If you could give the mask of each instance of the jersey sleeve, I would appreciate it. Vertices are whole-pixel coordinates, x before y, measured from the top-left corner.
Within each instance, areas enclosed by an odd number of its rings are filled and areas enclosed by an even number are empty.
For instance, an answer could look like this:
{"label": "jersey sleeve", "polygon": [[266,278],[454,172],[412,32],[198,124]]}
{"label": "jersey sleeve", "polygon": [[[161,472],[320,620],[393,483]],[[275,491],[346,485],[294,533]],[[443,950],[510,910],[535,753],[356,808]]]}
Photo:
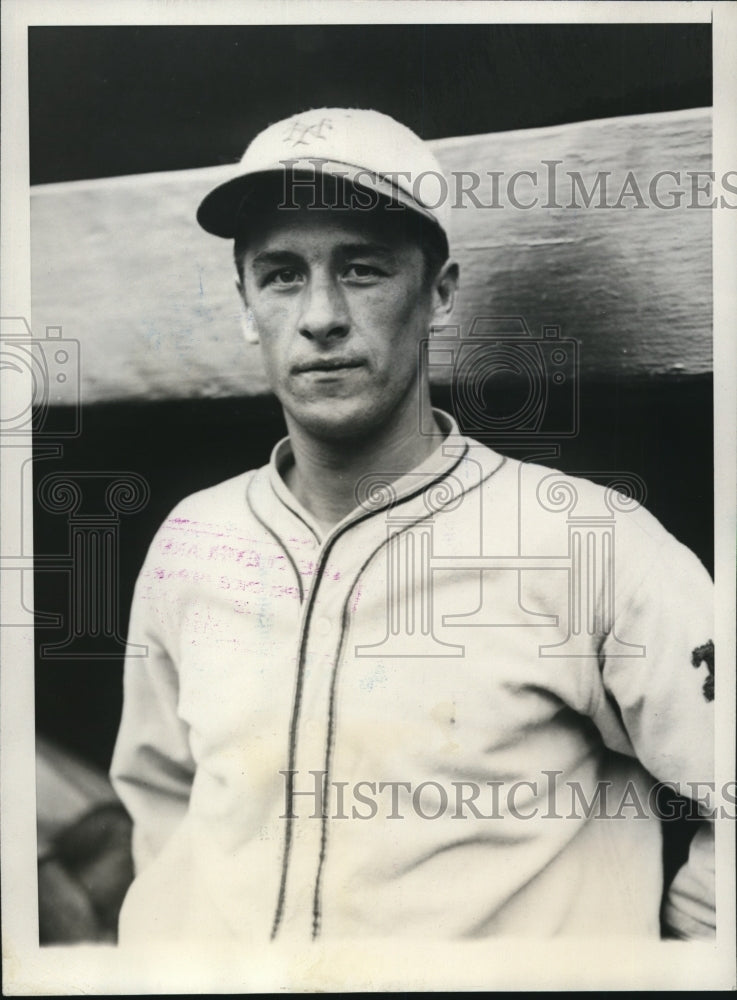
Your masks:
{"label": "jersey sleeve", "polygon": [[[715,932],[715,887],[713,817],[714,767],[714,703],[713,588],[711,578],[696,556],[667,533],[653,518],[646,514],[644,527],[617,558],[630,564],[623,567],[631,585],[616,611],[614,626],[603,647],[602,679],[607,694],[615,703],[635,755],[656,780],[673,786],[682,795],[692,800],[701,817],[687,860],[671,884],[662,912],[665,933],[682,938],[710,938]],[[640,647],[638,655],[623,655],[622,640]],[[636,566],[636,573],[626,572]]]}
{"label": "jersey sleeve", "polygon": [[156,538],[137,580],[132,603],[123,679],[123,710],[110,770],[111,782],[133,821],[133,859],[136,875],[156,856],[184,817],[187,809],[195,768],[189,745],[188,728],[177,714],[179,684],[175,659],[166,640],[166,617],[168,609],[157,601],[157,589],[152,554],[155,550]]}

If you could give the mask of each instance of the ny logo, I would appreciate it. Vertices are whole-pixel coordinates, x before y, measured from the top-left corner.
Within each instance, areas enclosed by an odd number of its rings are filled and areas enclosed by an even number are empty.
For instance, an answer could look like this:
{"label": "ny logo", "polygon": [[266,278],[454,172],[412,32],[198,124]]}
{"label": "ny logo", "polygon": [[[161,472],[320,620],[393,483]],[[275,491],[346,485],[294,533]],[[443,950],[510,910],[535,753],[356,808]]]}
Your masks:
{"label": "ny logo", "polygon": [[325,135],[323,133],[325,129],[333,130],[330,118],[323,118],[319,121],[311,124],[298,120],[294,121],[291,128],[284,138],[284,142],[291,142],[293,147],[302,144],[309,145],[311,138],[318,139],[324,139]]}

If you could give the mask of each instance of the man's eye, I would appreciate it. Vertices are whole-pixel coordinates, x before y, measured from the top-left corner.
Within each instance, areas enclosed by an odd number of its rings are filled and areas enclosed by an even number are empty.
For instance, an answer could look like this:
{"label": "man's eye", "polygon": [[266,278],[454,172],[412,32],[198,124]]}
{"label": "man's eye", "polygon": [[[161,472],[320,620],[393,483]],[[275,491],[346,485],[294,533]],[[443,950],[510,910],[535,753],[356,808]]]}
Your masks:
{"label": "man's eye", "polygon": [[293,268],[282,268],[277,271],[271,273],[267,278],[267,284],[271,284],[285,286],[293,285],[299,282],[301,278],[300,272]]}
{"label": "man's eye", "polygon": [[370,265],[359,263],[353,263],[347,267],[345,277],[356,279],[367,279],[382,276],[383,272],[376,267]]}

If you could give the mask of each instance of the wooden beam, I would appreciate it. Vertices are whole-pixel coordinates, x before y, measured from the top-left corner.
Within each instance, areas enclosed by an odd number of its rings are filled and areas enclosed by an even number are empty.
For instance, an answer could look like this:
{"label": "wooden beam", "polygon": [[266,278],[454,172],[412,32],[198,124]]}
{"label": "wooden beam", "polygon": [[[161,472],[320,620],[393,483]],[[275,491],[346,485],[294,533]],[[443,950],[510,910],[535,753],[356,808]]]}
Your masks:
{"label": "wooden beam", "polygon": [[[451,180],[453,247],[461,266],[461,293],[454,321],[466,337],[476,317],[522,316],[536,339],[544,326],[560,326],[562,336],[579,341],[581,377],[610,378],[702,374],[711,368],[711,215],[706,194],[694,194],[692,178],[685,172],[710,170],[711,126],[708,108],[585,122],[549,128],[439,140],[431,143]],[[224,396],[264,393],[267,386],[258,348],[243,343],[230,243],[202,233],[193,217],[200,198],[232,168],[216,168],[39,186],[32,189],[32,322],[36,338],[49,326],[62,326],[64,336],[80,341],[82,402]],[[681,200],[671,209],[656,206],[651,185],[659,171],[676,171],[680,178],[662,177],[654,194],[665,204]],[[458,174],[473,171],[482,179],[473,193],[479,208]],[[553,192],[547,161],[558,161]],[[538,197],[538,204],[528,209],[514,206]],[[70,379],[66,402],[77,398]],[[581,187],[594,194],[588,208]],[[607,171],[604,201],[600,186]]]}

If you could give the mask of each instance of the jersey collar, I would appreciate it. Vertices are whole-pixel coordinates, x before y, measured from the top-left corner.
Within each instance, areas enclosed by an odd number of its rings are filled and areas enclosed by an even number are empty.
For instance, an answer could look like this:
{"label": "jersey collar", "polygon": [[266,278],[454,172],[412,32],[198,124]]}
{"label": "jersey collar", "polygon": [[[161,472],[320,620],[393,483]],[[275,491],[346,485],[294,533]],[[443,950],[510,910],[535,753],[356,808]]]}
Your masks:
{"label": "jersey collar", "polygon": [[[429,456],[416,467],[391,480],[391,475],[377,473],[376,477],[367,476],[361,492],[366,494],[367,503],[360,504],[333,528],[333,532],[351,521],[366,514],[367,507],[377,512],[415,492],[421,480],[430,484],[452,469],[468,448],[468,441],[459,431],[456,421],[445,411],[433,407],[433,413],[440,429],[437,446]],[[294,460],[290,440],[288,436],[279,441],[273,448],[268,468],[270,483],[277,496],[321,541],[324,533],[311,515],[290,491],[283,478],[283,473]],[[386,497],[386,502],[382,502],[382,494]]]}

